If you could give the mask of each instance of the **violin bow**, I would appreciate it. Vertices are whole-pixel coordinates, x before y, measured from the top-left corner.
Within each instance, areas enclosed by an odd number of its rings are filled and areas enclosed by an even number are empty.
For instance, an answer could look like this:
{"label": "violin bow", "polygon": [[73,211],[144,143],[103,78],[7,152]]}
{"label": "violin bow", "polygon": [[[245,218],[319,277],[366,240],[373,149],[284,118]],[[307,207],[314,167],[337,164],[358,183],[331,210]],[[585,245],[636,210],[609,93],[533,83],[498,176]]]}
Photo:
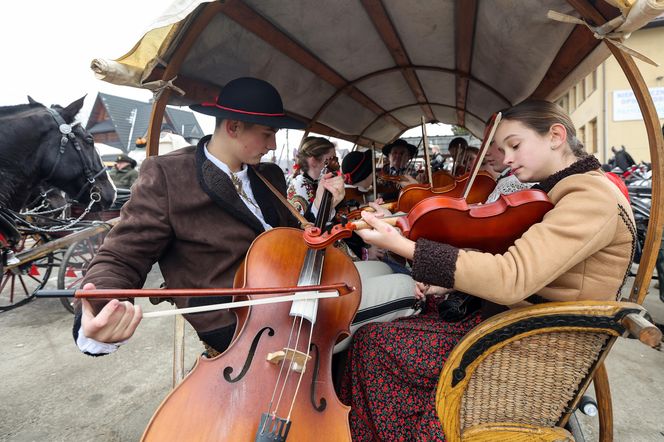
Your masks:
{"label": "violin bow", "polygon": [[476,178],[489,146],[493,139],[497,127],[502,118],[501,111],[493,115],[495,116],[491,122],[491,128],[488,136],[484,138],[478,156],[476,157],[473,165],[471,174],[465,186],[462,198],[466,199],[468,196],[473,183]]}
{"label": "violin bow", "polygon": [[423,147],[424,151],[425,165],[427,172],[428,183],[433,187],[432,171],[429,152],[427,132],[426,129],[426,124],[425,117],[421,116],[422,139]]}
{"label": "violin bow", "polygon": [[456,147],[455,154],[453,159],[452,166],[451,174],[454,176],[456,172],[456,169],[459,158],[459,146],[457,145]]}
{"label": "violin bow", "polygon": [[254,167],[253,170],[256,174],[263,182],[268,188],[287,209],[298,221],[303,229],[307,227],[312,225],[294,206],[290,204],[284,196],[261,174]]}
{"label": "violin bow", "polygon": [[372,143],[371,147],[372,167],[372,185],[373,201],[377,201],[377,183],[376,162],[376,158],[375,143]]}

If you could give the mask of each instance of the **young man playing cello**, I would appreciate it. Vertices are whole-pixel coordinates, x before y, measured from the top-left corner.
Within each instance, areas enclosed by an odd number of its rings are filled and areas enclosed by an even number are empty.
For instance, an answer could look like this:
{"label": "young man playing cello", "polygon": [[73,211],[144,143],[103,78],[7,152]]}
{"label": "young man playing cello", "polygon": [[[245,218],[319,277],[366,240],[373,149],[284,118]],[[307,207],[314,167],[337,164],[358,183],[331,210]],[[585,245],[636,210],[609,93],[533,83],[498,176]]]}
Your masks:
{"label": "young man playing cello", "polygon": [[[191,288],[232,287],[235,273],[253,240],[264,231],[277,226],[298,226],[297,221],[260,179],[258,172],[285,195],[286,185],[281,168],[270,163],[260,163],[261,156],[276,148],[275,134],[279,128],[303,128],[304,124],[285,115],[280,95],[270,83],[254,78],[240,78],[227,83],[215,102],[195,105],[191,109],[218,118],[214,134],[203,138],[198,144],[163,156],[147,158],[142,165],[141,174],[133,188],[131,199],[122,209],[120,223],[112,229],[89,268],[84,281],[84,289],[105,288],[121,289],[141,288],[154,262],[158,262],[168,288]],[[113,300],[105,304],[83,301],[75,319],[74,336],[80,349],[89,354],[98,355],[113,352],[121,342],[132,336],[142,318],[141,308],[128,301]],[[226,310],[185,316],[209,349],[220,352],[227,348],[233,336],[236,316]],[[321,200],[325,188],[332,193],[334,205],[342,200],[344,193],[343,179],[330,174],[322,178],[314,205]],[[179,307],[218,303],[220,298],[174,298]]]}

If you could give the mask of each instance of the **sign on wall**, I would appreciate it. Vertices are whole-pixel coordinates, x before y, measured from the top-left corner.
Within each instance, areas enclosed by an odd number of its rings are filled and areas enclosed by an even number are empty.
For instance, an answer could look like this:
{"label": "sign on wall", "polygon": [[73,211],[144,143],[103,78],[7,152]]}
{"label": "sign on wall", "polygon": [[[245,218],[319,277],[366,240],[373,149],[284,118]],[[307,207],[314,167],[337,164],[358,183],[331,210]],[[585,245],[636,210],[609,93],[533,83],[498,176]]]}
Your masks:
{"label": "sign on wall", "polygon": [[[643,120],[636,98],[632,90],[617,90],[613,92],[613,121]],[[664,118],[664,87],[658,87],[654,88],[648,88],[653,99],[659,118]]]}

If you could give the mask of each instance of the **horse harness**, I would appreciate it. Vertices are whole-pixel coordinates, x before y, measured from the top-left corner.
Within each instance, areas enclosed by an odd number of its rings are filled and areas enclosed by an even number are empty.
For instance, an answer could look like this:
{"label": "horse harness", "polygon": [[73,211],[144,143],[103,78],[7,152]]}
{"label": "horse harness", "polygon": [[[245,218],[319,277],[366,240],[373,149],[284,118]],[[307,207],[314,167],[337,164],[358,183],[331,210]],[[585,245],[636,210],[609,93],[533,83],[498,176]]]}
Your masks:
{"label": "horse harness", "polygon": [[58,125],[60,133],[62,134],[57,158],[51,170],[44,181],[48,181],[54,174],[68,143],[72,144],[80,159],[83,167],[83,171],[87,182],[73,199],[77,201],[89,185],[90,187],[90,200],[97,202],[101,200],[98,186],[93,186],[97,178],[107,171],[102,163],[100,171],[93,172],[94,165],[88,163],[84,155],[81,147],[74,133],[73,127],[81,123],[71,125],[67,123],[58,112],[50,108],[46,108]]}

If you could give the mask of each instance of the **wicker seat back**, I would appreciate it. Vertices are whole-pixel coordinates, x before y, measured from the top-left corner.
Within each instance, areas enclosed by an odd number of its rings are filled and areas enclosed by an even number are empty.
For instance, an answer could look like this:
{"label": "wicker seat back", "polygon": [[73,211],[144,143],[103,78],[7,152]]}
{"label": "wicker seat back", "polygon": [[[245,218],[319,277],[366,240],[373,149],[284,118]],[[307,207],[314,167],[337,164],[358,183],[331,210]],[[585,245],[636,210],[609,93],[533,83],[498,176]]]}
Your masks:
{"label": "wicker seat back", "polygon": [[473,372],[461,401],[461,430],[484,423],[509,422],[547,427],[555,426],[560,420],[568,406],[573,400],[608,340],[609,335],[601,333],[553,332],[528,336],[509,343],[486,357]]}
{"label": "wicker seat back", "polygon": [[[436,397],[436,406],[447,440],[488,440],[497,437],[496,429],[518,433],[519,428],[542,432],[558,431],[556,427],[564,426],[616,339],[628,332],[623,324],[628,317],[643,316],[646,312],[640,305],[622,302],[583,301],[585,302],[550,303],[509,311],[495,316],[478,325],[461,340],[449,355],[440,377]],[[485,432],[489,432],[489,439],[483,439]]]}

